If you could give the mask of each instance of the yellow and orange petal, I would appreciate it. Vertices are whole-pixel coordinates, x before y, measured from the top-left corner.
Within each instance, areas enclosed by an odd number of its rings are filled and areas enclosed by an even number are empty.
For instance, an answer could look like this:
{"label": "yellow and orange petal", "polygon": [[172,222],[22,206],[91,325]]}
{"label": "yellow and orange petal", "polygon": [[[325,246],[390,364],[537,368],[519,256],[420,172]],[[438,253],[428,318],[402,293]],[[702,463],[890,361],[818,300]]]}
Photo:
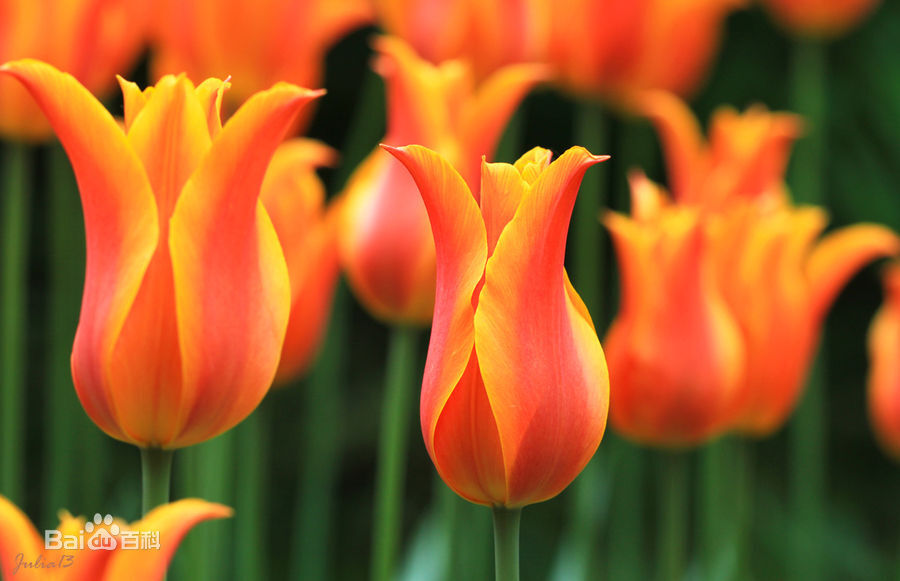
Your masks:
{"label": "yellow and orange petal", "polygon": [[445,159],[420,146],[409,146],[390,150],[409,170],[420,189],[434,229],[438,261],[437,300],[421,401],[422,427],[427,449],[444,481],[460,495],[476,503],[517,506],[543,501],[559,493],[581,470],[595,450],[605,429],[609,382],[602,350],[585,307],[569,283],[563,267],[566,233],[577,190],[586,168],[606,158],[591,155],[582,148],[573,148],[550,165],[547,150],[529,152],[518,165],[482,164],[481,208],[462,178]]}
{"label": "yellow and orange petal", "polygon": [[80,399],[91,418],[111,436],[143,446],[180,447],[210,438],[234,425],[253,410],[268,389],[278,363],[290,305],[289,281],[283,254],[271,221],[258,198],[268,161],[301,107],[321,93],[282,84],[252,98],[222,127],[217,115],[224,83],[212,79],[196,88],[185,76],[163,78],[152,90],[140,91],[124,81],[127,134],[74,78],[42,63],[28,60],[5,65],[1,70],[26,85],[48,117],[73,163],[84,207],[88,261],[82,311],[72,356],[73,377]]}
{"label": "yellow and orange petal", "polygon": [[876,314],[869,330],[868,345],[870,368],[868,379],[868,409],[872,428],[880,445],[893,458],[900,460],[900,266],[894,264],[884,272],[885,301],[882,307]]}

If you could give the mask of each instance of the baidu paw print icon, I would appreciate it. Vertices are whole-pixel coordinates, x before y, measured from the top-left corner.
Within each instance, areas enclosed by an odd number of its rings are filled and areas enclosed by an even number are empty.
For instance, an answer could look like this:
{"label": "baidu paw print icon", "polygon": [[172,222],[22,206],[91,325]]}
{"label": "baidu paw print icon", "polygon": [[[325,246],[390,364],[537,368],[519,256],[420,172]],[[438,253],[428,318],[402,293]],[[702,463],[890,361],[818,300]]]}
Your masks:
{"label": "baidu paw print icon", "polygon": [[113,522],[113,517],[108,514],[103,517],[98,513],[94,515],[93,522],[89,521],[86,523],[84,529],[86,534],[91,534],[87,541],[87,547],[91,550],[116,550],[118,543],[116,538],[120,532],[120,527]]}

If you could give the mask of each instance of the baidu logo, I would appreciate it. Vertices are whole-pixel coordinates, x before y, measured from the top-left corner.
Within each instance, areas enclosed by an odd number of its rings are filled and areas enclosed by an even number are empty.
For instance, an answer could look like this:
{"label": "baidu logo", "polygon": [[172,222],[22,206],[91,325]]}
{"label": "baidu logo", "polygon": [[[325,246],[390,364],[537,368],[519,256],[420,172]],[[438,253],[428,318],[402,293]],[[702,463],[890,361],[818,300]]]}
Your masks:
{"label": "baidu logo", "polygon": [[93,551],[104,550],[108,551],[121,550],[133,550],[160,549],[159,531],[144,531],[124,530],[114,520],[110,513],[102,517],[98,512],[91,521],[86,522],[84,528],[77,534],[64,534],[58,530],[46,530],[44,536],[46,550],[82,550],[87,549]]}

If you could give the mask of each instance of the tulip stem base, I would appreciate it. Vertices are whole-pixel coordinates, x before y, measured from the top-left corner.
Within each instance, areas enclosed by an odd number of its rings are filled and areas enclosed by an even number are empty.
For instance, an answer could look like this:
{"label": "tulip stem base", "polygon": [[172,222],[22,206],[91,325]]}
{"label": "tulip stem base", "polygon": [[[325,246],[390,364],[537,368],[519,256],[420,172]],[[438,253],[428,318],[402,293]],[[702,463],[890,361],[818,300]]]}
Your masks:
{"label": "tulip stem base", "polygon": [[684,577],[687,547],[688,501],[688,482],[689,478],[688,459],[683,452],[673,451],[662,454],[662,474],[659,502],[660,516],[659,541],[657,547],[659,568],[657,578],[661,581],[679,581]]}
{"label": "tulip stem base", "polygon": [[419,332],[417,328],[398,327],[393,329],[388,352],[386,390],[382,411],[376,480],[372,561],[372,581],[391,581],[394,577],[395,562],[401,536],[402,514],[402,501],[404,493],[406,458],[411,419],[414,415],[412,405],[418,364],[417,349]]}
{"label": "tulip stem base", "polygon": [[144,515],[154,508],[169,502],[170,494],[171,468],[174,451],[157,448],[141,448],[142,472],[142,511]]}
{"label": "tulip stem base", "polygon": [[29,230],[29,150],[25,145],[11,144],[0,153],[4,156],[0,176],[3,182],[0,191],[3,206],[0,216],[3,222],[0,228],[0,245],[2,273],[0,273],[0,493],[19,505],[23,502],[24,448],[25,362],[27,295],[27,262]]}
{"label": "tulip stem base", "polygon": [[508,508],[496,505],[493,510],[495,567],[495,581],[519,581],[519,535],[521,515],[521,508]]}

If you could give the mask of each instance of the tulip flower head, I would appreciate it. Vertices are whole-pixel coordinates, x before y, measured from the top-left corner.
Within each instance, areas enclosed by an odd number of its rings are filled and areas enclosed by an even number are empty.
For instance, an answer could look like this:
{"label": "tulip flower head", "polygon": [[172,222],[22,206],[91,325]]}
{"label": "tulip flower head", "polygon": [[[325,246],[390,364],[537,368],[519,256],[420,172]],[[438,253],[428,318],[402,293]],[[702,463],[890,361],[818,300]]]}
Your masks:
{"label": "tulip flower head", "polygon": [[856,26],[878,6],[880,0],[761,0],[761,2],[781,26],[790,32],[799,36],[815,38],[833,38],[844,34]]}
{"label": "tulip flower head", "polygon": [[230,113],[253,94],[282,81],[305,87],[321,86],[323,65],[326,51],[344,35],[373,19],[368,0],[195,0],[188,2],[177,0],[165,0],[154,4],[154,54],[151,64],[152,73],[156,77],[184,72],[191,78],[232,77],[233,88],[226,94],[225,109]]}
{"label": "tulip flower head", "polygon": [[[92,93],[107,95],[115,88],[114,74],[126,74],[144,47],[150,4],[139,0],[68,0],[64,2],[33,2],[21,0],[0,0],[0,63],[15,59],[30,58],[40,59],[73,75]],[[52,130],[46,119],[24,88],[11,79],[0,78],[0,136],[31,141],[42,141],[52,137]]]}
{"label": "tulip flower head", "polygon": [[26,60],[5,64],[0,71],[23,82],[46,114],[71,159],[81,194],[87,244],[87,264],[81,313],[72,354],[73,380],[82,405],[94,422],[110,436],[145,447],[177,448],[209,439],[235,425],[253,410],[268,390],[278,365],[290,307],[290,288],[285,260],[269,215],[257,199],[269,160],[301,107],[321,93],[282,83],[253,97],[223,127],[218,113],[226,83],[212,78],[196,87],[186,78],[169,76],[145,91],[122,79],[125,109],[124,128],[72,77],[38,61]]}
{"label": "tulip flower head", "polygon": [[723,23],[728,14],[745,4],[744,0],[563,0],[555,2],[549,17],[550,25],[547,59],[554,67],[561,83],[571,91],[592,98],[602,98],[626,109],[630,108],[631,98],[639,91],[653,89],[666,90],[684,96],[694,92],[703,80],[717,51]]}
{"label": "tulip flower head", "polygon": [[[697,444],[728,429],[763,437],[779,428],[797,405],[826,312],[846,281],[867,262],[900,251],[898,237],[883,226],[862,224],[837,230],[818,240],[828,221],[823,209],[792,206],[782,178],[792,140],[799,132],[799,119],[789,114],[769,113],[757,106],[742,114],[724,108],[714,115],[708,144],[688,108],[671,94],[651,93],[639,105],[657,123],[669,169],[672,198],[641,176],[632,181],[633,218],[611,215],[606,220],[615,241],[623,274],[623,308],[606,342],[614,388],[611,423],[626,436],[661,445]],[[693,269],[668,268],[665,257],[681,246],[665,242],[680,220],[694,237]],[[690,401],[708,403],[689,438],[681,422],[699,415]],[[683,318],[676,333],[666,324],[651,325],[648,321],[666,316]],[[700,294],[692,296],[696,309],[674,298],[683,286]],[[695,369],[681,364],[685,359],[704,363]],[[665,385],[663,369],[678,379]],[[702,273],[694,284],[683,280],[698,271]],[[648,395],[668,389],[683,395]],[[659,285],[672,285],[656,294]],[[668,281],[658,279],[672,273]]]}
{"label": "tulip flower head", "polygon": [[[35,581],[119,581],[126,578],[135,581],[158,581],[164,578],[168,566],[184,535],[199,523],[207,520],[231,516],[231,510],[224,506],[194,499],[183,500],[156,508],[139,521],[130,525],[117,520],[100,520],[99,515],[89,523],[62,510],[57,530],[59,536],[51,538],[52,543],[78,543],[79,548],[46,546],[45,536],[38,533],[27,517],[15,505],[0,495],[0,577],[10,580]],[[91,549],[90,541],[101,536],[115,541],[115,549]],[[140,539],[142,532],[159,543],[157,548],[141,548]]]}
{"label": "tulip flower head", "polygon": [[388,33],[404,40],[421,56],[435,65],[457,58],[471,64],[477,77],[482,80],[506,65],[540,61],[545,49],[551,5],[545,0],[519,0],[512,2],[493,0],[375,0],[373,4],[379,22]]}
{"label": "tulip flower head", "polygon": [[[424,325],[431,321],[435,289],[435,255],[431,229],[425,208],[411,178],[386,152],[376,148],[362,163],[350,179],[345,190],[339,237],[341,258],[352,289],[367,309],[379,318],[396,323]],[[396,145],[415,143],[433,148],[452,161],[469,184],[478,184],[481,156],[491,157],[507,121],[526,92],[544,76],[545,68],[535,65],[519,65],[505,68],[476,86],[468,68],[460,61],[450,61],[436,67],[422,60],[405,44],[397,39],[382,37],[375,42],[379,55],[374,66],[385,79],[387,88],[388,130],[383,142]]]}
{"label": "tulip flower head", "polygon": [[312,363],[324,333],[339,272],[336,233],[337,207],[325,208],[325,187],[315,173],[315,167],[334,164],[337,153],[319,142],[305,139],[293,139],[284,143],[276,150],[263,181],[260,198],[271,219],[284,252],[290,278],[291,296],[291,312],[275,382],[282,385],[305,372]]}
{"label": "tulip flower head", "polygon": [[900,459],[900,265],[894,264],[885,272],[884,283],[886,296],[884,305],[877,313],[869,330],[868,347],[870,362],[870,369],[868,381],[868,395],[869,415],[874,432],[883,449],[895,459]]}
{"label": "tulip flower head", "polygon": [[421,398],[421,423],[426,447],[442,479],[458,494],[474,503],[518,507],[548,499],[559,493],[577,476],[599,445],[606,423],[609,383],[604,355],[585,306],[569,282],[563,266],[567,228],[580,182],[587,167],[605,159],[576,146],[550,164],[551,152],[536,147],[513,165],[482,163],[480,194],[475,197],[463,178],[444,158],[424,147],[414,145],[400,148],[385,147],[404,164],[417,183],[432,223],[437,255],[437,297]]}

